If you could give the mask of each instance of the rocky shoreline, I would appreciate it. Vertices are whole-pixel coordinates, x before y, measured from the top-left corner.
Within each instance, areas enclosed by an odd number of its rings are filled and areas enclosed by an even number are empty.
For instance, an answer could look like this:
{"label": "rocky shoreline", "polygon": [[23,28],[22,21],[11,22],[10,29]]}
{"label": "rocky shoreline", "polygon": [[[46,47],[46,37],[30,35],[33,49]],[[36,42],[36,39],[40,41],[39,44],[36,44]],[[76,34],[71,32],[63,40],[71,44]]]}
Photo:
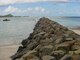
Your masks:
{"label": "rocky shoreline", "polygon": [[12,56],[11,55],[12,60],[80,60],[80,35],[79,35],[65,27],[59,24],[58,23],[51,20],[47,18],[43,17],[44,18],[40,18],[35,27],[33,31],[33,33],[31,33],[29,37],[21,42],[22,46],[20,46],[16,53]]}

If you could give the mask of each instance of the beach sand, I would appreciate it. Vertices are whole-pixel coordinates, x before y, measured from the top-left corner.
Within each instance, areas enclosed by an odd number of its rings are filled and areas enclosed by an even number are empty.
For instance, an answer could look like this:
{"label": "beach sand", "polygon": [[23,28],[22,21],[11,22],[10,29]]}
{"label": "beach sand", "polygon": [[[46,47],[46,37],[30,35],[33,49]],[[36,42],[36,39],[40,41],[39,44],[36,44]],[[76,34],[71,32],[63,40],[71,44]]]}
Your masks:
{"label": "beach sand", "polygon": [[0,49],[0,60],[11,60],[10,56],[12,56],[15,52],[16,54],[17,48],[18,50],[19,45],[9,45],[5,46],[1,46]]}
{"label": "beach sand", "polygon": [[78,29],[74,30],[71,30],[80,35],[80,30],[76,30]]}
{"label": "beach sand", "polygon": [[[10,56],[11,56],[15,53],[16,53],[17,50],[20,45],[8,45],[6,46],[1,46],[0,49],[0,60],[11,60]],[[80,35],[80,30],[73,30],[74,32]]]}

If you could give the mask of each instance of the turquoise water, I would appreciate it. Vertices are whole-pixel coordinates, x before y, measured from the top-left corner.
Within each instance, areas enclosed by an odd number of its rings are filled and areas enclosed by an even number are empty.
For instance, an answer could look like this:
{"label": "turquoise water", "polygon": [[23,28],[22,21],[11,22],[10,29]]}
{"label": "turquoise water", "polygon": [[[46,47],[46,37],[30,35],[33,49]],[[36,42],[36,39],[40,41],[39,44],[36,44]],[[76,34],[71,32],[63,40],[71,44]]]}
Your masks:
{"label": "turquoise water", "polygon": [[71,28],[80,27],[80,18],[60,18],[56,17],[58,18],[50,18],[53,20],[69,28]]}
{"label": "turquoise water", "polygon": [[[10,44],[14,44],[19,43],[24,39],[28,37],[31,32],[33,31],[33,29],[39,18],[31,17],[7,17],[1,18],[0,16],[0,45]],[[58,22],[63,25],[69,28],[76,27],[76,26],[80,26],[80,18],[60,18],[56,17],[58,18],[53,17],[49,18],[57,22]],[[11,20],[9,21],[3,21],[3,19],[7,19],[6,18]]]}

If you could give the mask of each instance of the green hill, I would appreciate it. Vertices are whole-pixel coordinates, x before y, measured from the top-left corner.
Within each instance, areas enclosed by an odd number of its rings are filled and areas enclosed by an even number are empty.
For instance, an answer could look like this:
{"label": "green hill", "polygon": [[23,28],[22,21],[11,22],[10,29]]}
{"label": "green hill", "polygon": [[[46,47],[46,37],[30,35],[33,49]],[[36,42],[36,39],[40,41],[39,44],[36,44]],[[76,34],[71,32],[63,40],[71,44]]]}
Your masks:
{"label": "green hill", "polygon": [[13,17],[13,15],[11,14],[6,14],[8,15],[4,15],[4,17]]}
{"label": "green hill", "polygon": [[0,17],[13,17],[13,15],[12,14],[8,14],[6,15],[2,15],[4,16],[0,15]]}

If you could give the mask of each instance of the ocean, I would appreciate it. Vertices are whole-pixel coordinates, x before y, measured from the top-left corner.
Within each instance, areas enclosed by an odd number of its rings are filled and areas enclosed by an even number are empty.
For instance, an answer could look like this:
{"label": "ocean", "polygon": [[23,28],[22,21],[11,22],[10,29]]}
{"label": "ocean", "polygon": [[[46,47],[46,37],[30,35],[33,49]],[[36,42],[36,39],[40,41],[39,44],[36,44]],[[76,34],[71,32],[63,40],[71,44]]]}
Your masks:
{"label": "ocean", "polygon": [[[15,44],[19,43],[24,39],[26,39],[33,30],[33,29],[35,25],[39,19],[39,17],[0,17],[0,46],[3,45],[11,44]],[[72,28],[79,27],[80,25],[80,18],[67,18],[53,17],[49,17],[50,19],[59,23],[62,25],[67,26],[65,27]],[[5,19],[10,19],[10,21],[2,21]]]}

